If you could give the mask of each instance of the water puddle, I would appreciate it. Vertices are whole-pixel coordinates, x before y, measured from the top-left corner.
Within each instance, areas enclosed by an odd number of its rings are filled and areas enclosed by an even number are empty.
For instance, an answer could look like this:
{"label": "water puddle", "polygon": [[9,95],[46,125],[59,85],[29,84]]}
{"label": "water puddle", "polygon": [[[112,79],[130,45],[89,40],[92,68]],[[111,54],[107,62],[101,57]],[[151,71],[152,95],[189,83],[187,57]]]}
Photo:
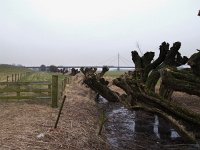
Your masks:
{"label": "water puddle", "polygon": [[104,109],[104,111],[108,120],[104,125],[105,129],[106,137],[113,150],[114,149],[126,150],[141,149],[162,149],[160,148],[169,149],[198,149],[195,144],[190,144],[177,133],[168,122],[161,118],[156,115],[151,114],[143,111],[132,111],[125,108],[121,104],[117,103],[109,103],[104,99],[100,97],[98,104],[100,108]]}

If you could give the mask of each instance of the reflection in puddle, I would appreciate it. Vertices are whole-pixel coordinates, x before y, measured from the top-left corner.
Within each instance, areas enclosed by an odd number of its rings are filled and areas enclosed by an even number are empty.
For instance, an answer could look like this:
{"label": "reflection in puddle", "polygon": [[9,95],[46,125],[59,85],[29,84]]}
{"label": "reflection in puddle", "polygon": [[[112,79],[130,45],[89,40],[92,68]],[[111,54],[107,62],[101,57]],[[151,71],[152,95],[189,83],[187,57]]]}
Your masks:
{"label": "reflection in puddle", "polygon": [[[104,99],[104,102],[100,101],[100,107],[104,108],[108,120],[105,124],[105,130],[106,136],[108,141],[112,147],[112,149],[156,149],[165,148],[164,145],[171,145],[175,146],[175,150],[176,149],[178,145],[182,144],[186,145],[185,149],[188,146],[184,143],[188,143],[176,132],[176,130],[172,128],[170,124],[163,119],[155,115],[141,111],[132,111],[125,108],[120,104],[118,103],[107,103]],[[188,145],[189,150],[190,149],[197,149],[192,145]]]}
{"label": "reflection in puddle", "polygon": [[[155,116],[154,126],[153,130],[156,136],[160,139],[161,137],[160,136],[159,129],[160,125],[159,122],[159,118],[156,114]],[[170,128],[167,129],[170,131],[167,131],[171,134],[170,135],[168,138],[170,139],[174,139],[182,137],[172,128],[168,129]],[[166,124],[169,126],[167,123]]]}
{"label": "reflection in puddle", "polygon": [[172,139],[180,137],[180,135],[173,129],[171,129],[171,137]]}
{"label": "reflection in puddle", "polygon": [[156,114],[155,116],[154,129],[153,130],[157,137],[160,138],[160,135],[158,131],[159,122],[158,117]]}

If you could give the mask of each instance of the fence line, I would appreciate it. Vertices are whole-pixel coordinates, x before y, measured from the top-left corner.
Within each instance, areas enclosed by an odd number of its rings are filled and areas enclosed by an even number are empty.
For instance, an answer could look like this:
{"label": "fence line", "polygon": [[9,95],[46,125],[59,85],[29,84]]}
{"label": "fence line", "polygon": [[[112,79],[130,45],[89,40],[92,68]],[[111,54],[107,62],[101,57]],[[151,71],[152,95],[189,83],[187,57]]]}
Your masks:
{"label": "fence line", "polygon": [[[48,93],[46,98],[52,98],[49,96],[51,92],[51,83],[49,82],[0,82],[0,86],[4,87],[1,90],[0,88],[0,93],[5,94],[9,93],[9,96],[0,96],[0,99],[29,99],[38,98],[38,96],[25,96],[21,95],[22,92],[26,93],[26,94],[31,92],[34,93]],[[33,87],[37,85],[44,85],[49,86],[46,88],[35,88]],[[16,93],[16,95],[11,94],[13,93]]]}
{"label": "fence line", "polygon": [[4,74],[4,76],[3,74],[4,81],[11,82],[17,82],[22,79],[22,78],[31,74],[31,72],[26,72],[24,73],[13,73],[9,75]]}
{"label": "fence line", "polygon": [[67,75],[62,82],[62,92],[66,87],[66,85],[71,83],[71,76]]}
{"label": "fence line", "polygon": [[[19,99],[17,100],[24,99],[51,99],[51,106],[54,107],[58,107],[58,97],[59,99],[58,90],[58,75],[52,75],[52,81],[50,82],[45,81],[37,82],[0,82],[0,100],[3,99]],[[63,91],[65,87],[65,85],[70,83],[71,82],[69,76],[66,76],[62,82],[62,85],[61,90]],[[12,78],[13,80],[15,75],[13,73]],[[29,95],[32,93],[34,93],[34,95]],[[42,85],[42,89],[41,87]]]}

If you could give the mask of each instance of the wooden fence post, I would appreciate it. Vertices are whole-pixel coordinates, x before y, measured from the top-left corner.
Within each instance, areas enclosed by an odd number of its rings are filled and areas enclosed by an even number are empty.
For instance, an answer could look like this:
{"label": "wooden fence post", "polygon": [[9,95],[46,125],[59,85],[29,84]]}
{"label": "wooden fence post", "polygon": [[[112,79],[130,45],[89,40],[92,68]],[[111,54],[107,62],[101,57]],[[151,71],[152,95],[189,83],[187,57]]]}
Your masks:
{"label": "wooden fence post", "polygon": [[[62,86],[62,91],[64,90],[64,81],[62,81],[62,85],[61,88]],[[62,97],[62,94],[61,95]],[[61,92],[61,93],[62,93],[62,92]]]}
{"label": "wooden fence post", "polygon": [[12,73],[12,82],[14,82],[14,75]]}
{"label": "wooden fence post", "polygon": [[52,107],[54,108],[58,107],[58,75],[52,75]]}
{"label": "wooden fence post", "polygon": [[[7,76],[7,82],[9,82],[9,76]],[[9,84],[6,85],[9,86]]]}
{"label": "wooden fence post", "polygon": [[68,82],[69,85],[71,82],[71,76],[67,76]]}
{"label": "wooden fence post", "polygon": [[69,76],[67,76],[65,77],[66,81],[66,84],[69,84],[70,80],[69,82]]}
{"label": "wooden fence post", "polygon": [[9,76],[7,76],[7,82],[9,82]]}
{"label": "wooden fence post", "polygon": [[[51,84],[48,85],[48,90],[51,91]],[[51,94],[51,92],[48,92],[49,97]]]}
{"label": "wooden fence post", "polygon": [[17,74],[15,74],[15,83],[17,80]]}
{"label": "wooden fence post", "polygon": [[66,77],[65,76],[64,83],[64,89],[65,89],[67,81]]}

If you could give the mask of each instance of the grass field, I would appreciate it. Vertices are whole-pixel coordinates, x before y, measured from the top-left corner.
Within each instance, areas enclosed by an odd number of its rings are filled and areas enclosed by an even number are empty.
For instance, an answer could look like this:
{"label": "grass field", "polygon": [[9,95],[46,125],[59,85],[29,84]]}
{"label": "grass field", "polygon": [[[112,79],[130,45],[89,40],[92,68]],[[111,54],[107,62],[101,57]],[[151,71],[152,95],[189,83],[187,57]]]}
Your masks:
{"label": "grass field", "polygon": [[24,74],[28,72],[33,72],[32,70],[22,67],[18,66],[14,66],[10,65],[0,64],[0,82],[3,82],[7,81],[7,77],[8,75],[10,79],[12,76],[12,74]]}
{"label": "grass field", "polygon": [[116,78],[125,73],[127,71],[107,71],[109,72],[105,72],[107,73],[103,76],[107,77],[111,77]]}
{"label": "grass field", "polygon": [[[41,72],[32,72],[32,74],[29,74],[31,75],[25,77],[21,80],[19,81],[24,82],[37,82],[44,81],[51,82],[52,80],[52,75],[58,75],[58,85],[59,93],[63,92],[62,91],[62,83],[64,79],[66,76],[62,74],[58,73]],[[43,88],[40,84],[38,88]]]}
{"label": "grass field", "polygon": [[52,78],[52,75],[58,75],[59,79],[59,80],[63,80],[65,76],[61,74],[45,72],[39,72],[33,71],[29,69],[22,67],[15,66],[9,65],[0,65],[0,80],[1,82],[5,81],[7,76],[11,76],[13,74],[18,74],[23,73],[30,72],[30,74],[24,77],[19,81],[24,82],[28,82],[43,81],[47,81],[51,82]]}
{"label": "grass field", "polygon": [[32,70],[19,66],[15,66],[3,64],[0,64],[0,73],[9,73],[9,74],[14,73],[18,73],[30,71]]}

